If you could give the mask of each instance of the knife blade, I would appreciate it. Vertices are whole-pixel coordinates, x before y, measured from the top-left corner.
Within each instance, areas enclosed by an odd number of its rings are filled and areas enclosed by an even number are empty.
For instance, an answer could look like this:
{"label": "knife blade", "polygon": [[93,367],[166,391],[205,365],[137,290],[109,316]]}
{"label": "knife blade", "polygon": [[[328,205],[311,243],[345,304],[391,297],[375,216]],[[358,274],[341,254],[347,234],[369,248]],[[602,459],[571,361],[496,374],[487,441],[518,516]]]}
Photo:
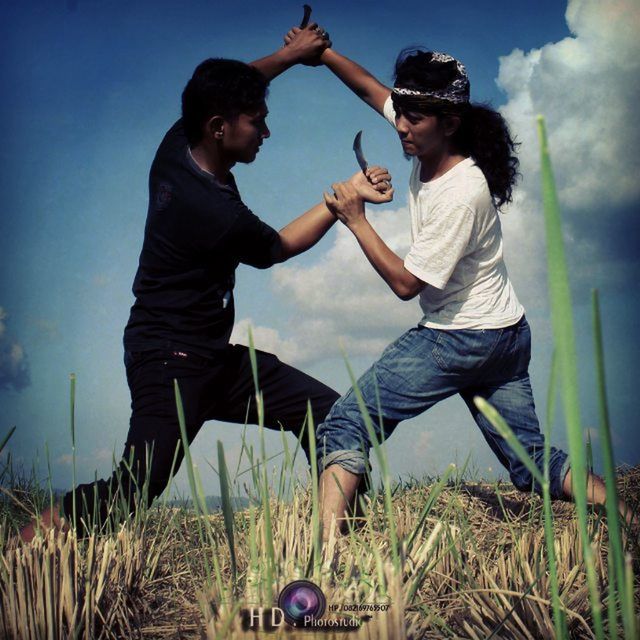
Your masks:
{"label": "knife blade", "polygon": [[357,161],[361,169],[364,173],[368,167],[367,161],[362,151],[361,142],[362,134],[362,130],[356,134],[353,144],[353,149],[355,153]]}
{"label": "knife blade", "polygon": [[300,28],[302,29],[306,28],[309,23],[310,18],[312,10],[311,6],[307,4],[304,4],[303,7],[304,9],[304,13],[303,18],[300,24]]}

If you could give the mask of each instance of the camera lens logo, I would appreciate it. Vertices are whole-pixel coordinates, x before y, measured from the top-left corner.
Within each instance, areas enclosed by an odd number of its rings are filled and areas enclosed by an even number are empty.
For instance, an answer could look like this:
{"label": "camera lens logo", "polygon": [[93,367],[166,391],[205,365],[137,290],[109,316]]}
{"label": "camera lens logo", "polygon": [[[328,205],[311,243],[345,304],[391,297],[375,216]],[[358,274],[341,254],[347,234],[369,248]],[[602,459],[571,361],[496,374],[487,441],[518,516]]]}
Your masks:
{"label": "camera lens logo", "polygon": [[326,599],[320,588],[312,582],[305,580],[299,580],[290,583],[284,587],[279,596],[278,603],[278,607],[283,611],[286,622],[292,626],[303,627],[313,620],[316,620],[322,617],[326,608]]}

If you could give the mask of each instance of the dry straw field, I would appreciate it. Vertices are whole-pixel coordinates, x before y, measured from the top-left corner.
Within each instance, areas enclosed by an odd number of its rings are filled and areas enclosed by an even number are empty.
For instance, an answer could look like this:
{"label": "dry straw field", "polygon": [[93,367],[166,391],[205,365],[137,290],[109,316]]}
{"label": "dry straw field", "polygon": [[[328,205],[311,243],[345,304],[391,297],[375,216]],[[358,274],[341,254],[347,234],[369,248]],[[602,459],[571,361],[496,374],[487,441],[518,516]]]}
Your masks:
{"label": "dry straw field", "polygon": [[[350,536],[332,540],[315,563],[311,495],[298,487],[289,501],[271,498],[267,512],[260,506],[233,513],[234,542],[231,546],[223,512],[207,517],[205,526],[192,510],[157,506],[111,535],[96,535],[80,540],[75,536],[39,538],[29,546],[9,541],[5,523],[2,535],[0,633],[9,638],[31,639],[50,638],[246,638],[279,637],[272,633],[243,631],[240,610],[252,605],[273,606],[281,589],[290,581],[307,576],[322,588],[329,604],[348,603],[391,604],[387,612],[370,612],[359,628],[347,633],[316,631],[315,637],[329,638],[555,638],[542,503],[538,497],[519,493],[509,484],[491,485],[450,480],[446,482],[397,486],[392,499],[399,566],[395,562],[383,496],[368,504],[365,515]],[[556,574],[569,638],[593,638],[594,631],[584,562],[573,504],[553,503]],[[608,530],[605,520],[594,515],[588,519],[602,604],[606,611],[611,596],[607,568]],[[640,502],[640,468],[619,475],[619,489],[633,507]],[[287,630],[279,636],[313,638],[314,632]],[[629,540],[629,562],[638,563],[638,545]],[[605,625],[606,638],[614,636]]]}

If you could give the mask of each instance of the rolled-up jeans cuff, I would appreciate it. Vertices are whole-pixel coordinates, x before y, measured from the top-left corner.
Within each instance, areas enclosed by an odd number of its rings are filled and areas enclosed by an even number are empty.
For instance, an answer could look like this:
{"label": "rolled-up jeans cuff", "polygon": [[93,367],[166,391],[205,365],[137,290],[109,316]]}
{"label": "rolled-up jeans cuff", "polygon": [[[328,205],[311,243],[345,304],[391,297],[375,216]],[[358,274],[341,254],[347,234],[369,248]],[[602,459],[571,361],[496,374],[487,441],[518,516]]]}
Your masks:
{"label": "rolled-up jeans cuff", "polygon": [[355,450],[339,450],[328,453],[319,459],[319,465],[321,473],[331,465],[336,464],[340,466],[344,469],[356,475],[362,475],[366,473],[368,468],[368,460],[362,452]]}
{"label": "rolled-up jeans cuff", "polygon": [[565,458],[561,466],[556,481],[552,479],[550,488],[551,498],[554,499],[568,499],[571,497],[564,493],[564,483],[566,476],[570,469],[570,461],[569,456],[565,454]]}

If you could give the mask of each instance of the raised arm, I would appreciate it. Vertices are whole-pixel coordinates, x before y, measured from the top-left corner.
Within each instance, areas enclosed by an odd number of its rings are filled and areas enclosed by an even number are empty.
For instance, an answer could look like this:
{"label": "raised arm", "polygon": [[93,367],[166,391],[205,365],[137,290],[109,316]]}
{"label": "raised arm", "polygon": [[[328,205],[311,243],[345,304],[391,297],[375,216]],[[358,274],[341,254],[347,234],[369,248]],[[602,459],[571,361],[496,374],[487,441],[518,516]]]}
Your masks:
{"label": "raised arm", "polygon": [[320,56],[330,43],[327,39],[322,36],[322,31],[316,29],[317,25],[313,23],[302,29],[298,29],[298,36],[291,46],[282,47],[269,55],[254,61],[249,64],[258,69],[270,81],[297,63],[308,64],[314,64],[319,60]]}
{"label": "raised arm", "polygon": [[360,65],[330,48],[327,48],[320,57],[321,61],[348,87],[367,104],[382,115],[385,102],[391,93],[391,89],[380,82],[376,78]]}
{"label": "raised arm", "polygon": [[[353,61],[330,48],[326,48],[321,54],[319,59],[321,63],[328,67],[339,79],[367,104],[383,116],[383,105],[391,92],[390,88],[381,83],[365,69]],[[296,45],[299,38],[304,37],[304,31],[294,26],[285,36],[285,49]]]}

